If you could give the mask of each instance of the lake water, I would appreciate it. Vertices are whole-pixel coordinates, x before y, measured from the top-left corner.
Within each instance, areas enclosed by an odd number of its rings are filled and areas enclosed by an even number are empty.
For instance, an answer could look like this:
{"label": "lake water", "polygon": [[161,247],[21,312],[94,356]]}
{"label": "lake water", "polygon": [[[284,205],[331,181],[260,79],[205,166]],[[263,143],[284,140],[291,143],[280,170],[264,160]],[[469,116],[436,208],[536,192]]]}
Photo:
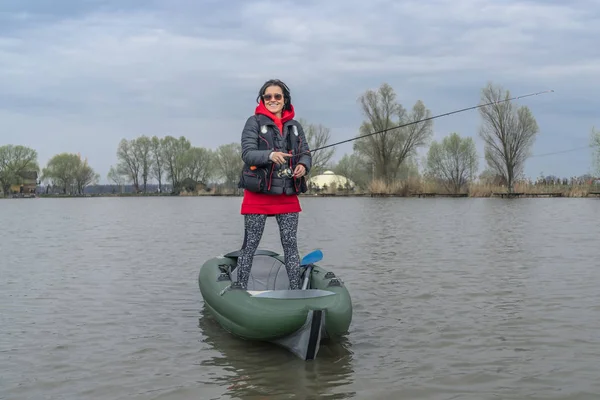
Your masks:
{"label": "lake water", "polygon": [[[240,248],[244,221],[239,213],[241,198],[215,197],[0,200],[0,399],[281,399],[292,398],[305,399],[512,399],[579,400],[600,398],[600,199],[519,199],[303,198],[298,241],[303,254],[320,247],[325,255],[322,264],[345,280],[353,299],[354,317],[349,334],[341,344],[323,346],[316,360],[306,362],[273,345],[253,344],[230,337],[205,313],[196,278],[203,260]],[[270,218],[260,247],[281,251],[276,222]]]}

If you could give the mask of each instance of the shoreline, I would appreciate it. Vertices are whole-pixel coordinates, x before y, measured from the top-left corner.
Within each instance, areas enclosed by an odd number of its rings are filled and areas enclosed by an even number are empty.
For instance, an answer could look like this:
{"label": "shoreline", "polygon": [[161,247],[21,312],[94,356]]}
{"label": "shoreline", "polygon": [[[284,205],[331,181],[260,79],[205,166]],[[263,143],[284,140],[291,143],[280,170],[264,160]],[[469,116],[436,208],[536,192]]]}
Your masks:
{"label": "shoreline", "polygon": [[[341,198],[361,197],[372,198],[388,198],[392,197],[397,198],[600,198],[600,191],[590,191],[588,192],[580,192],[575,195],[563,192],[517,192],[513,193],[503,192],[481,193],[474,194],[464,193],[455,194],[431,192],[411,193],[406,194],[402,193],[318,193],[302,194],[298,197],[305,198]],[[183,194],[180,195],[152,193],[141,193],[137,194],[133,193],[98,193],[96,194],[72,195],[49,194],[21,195],[18,194],[6,197],[0,197],[0,199],[23,199],[46,198],[62,199],[69,198],[86,198],[109,197],[239,197],[243,197],[243,194],[231,193],[217,193]]]}

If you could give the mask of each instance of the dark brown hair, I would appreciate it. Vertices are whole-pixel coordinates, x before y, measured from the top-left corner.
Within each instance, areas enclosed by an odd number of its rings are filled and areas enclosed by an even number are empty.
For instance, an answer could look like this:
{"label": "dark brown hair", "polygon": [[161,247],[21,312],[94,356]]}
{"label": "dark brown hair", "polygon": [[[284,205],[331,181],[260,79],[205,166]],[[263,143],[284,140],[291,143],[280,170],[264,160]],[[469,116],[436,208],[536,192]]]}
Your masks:
{"label": "dark brown hair", "polygon": [[291,110],[291,97],[289,89],[285,83],[278,79],[271,79],[264,83],[260,89],[257,98],[257,103],[260,101],[267,88],[271,86],[277,86],[281,88],[284,98],[284,103],[283,110]]}

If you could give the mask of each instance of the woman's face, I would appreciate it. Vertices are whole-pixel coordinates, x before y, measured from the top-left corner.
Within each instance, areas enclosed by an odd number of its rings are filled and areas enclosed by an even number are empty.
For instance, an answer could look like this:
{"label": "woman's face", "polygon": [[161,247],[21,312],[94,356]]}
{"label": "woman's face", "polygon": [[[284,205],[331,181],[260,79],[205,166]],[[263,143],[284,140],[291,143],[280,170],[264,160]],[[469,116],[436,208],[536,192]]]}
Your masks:
{"label": "woman's face", "polygon": [[274,114],[279,114],[283,109],[284,103],[284,99],[282,89],[278,86],[270,86],[266,88],[266,89],[262,97],[265,105],[268,110]]}

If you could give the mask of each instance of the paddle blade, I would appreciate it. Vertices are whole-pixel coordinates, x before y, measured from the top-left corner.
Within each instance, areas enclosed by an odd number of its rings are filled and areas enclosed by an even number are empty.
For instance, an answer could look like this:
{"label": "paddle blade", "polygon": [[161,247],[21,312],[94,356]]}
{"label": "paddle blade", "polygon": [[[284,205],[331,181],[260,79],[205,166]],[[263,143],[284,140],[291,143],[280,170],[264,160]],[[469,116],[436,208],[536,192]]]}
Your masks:
{"label": "paddle blade", "polygon": [[315,250],[310,253],[304,256],[301,261],[300,265],[302,266],[310,264],[313,264],[323,259],[323,254],[321,250]]}

